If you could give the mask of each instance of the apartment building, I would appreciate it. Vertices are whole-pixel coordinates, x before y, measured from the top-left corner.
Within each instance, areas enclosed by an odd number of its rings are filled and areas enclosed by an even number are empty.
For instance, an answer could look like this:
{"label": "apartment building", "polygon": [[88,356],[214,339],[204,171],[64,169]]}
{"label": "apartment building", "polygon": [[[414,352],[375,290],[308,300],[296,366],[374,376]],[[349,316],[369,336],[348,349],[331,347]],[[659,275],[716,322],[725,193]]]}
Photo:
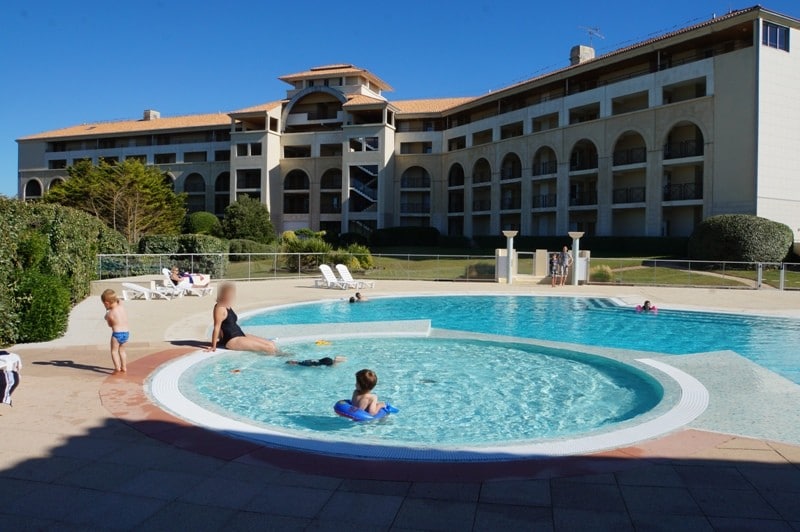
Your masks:
{"label": "apartment building", "polygon": [[597,235],[640,236],[687,236],[701,219],[726,212],[756,214],[800,228],[800,21],[758,6],[741,10],[597,57],[589,46],[573,47],[568,67],[476,97],[416,100],[389,100],[390,86],[371,72],[349,64],[327,65],[278,78],[290,85],[282,99],[228,113],[171,117],[147,110],[141,120],[86,124],[19,138],[19,196],[31,200],[65,180],[67,166],[81,159],[117,161],[133,157],[161,168],[176,190],[187,194],[189,209],[219,213],[240,195],[252,195],[268,205],[276,228],[369,233],[377,227],[431,225],[448,235],[496,235],[505,229],[518,229],[522,235],[562,235],[573,229]]}

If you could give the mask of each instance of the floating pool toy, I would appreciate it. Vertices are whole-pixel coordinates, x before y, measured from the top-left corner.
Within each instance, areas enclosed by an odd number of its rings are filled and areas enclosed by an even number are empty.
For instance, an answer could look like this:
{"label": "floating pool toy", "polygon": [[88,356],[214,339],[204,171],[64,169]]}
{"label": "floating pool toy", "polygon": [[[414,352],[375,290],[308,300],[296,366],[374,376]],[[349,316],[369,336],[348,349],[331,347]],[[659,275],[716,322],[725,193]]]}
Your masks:
{"label": "floating pool toy", "polygon": [[[644,308],[642,305],[637,305],[636,308],[637,313],[640,313],[646,310]],[[652,313],[657,315],[658,311],[657,307],[653,306],[651,306],[649,310]]]}
{"label": "floating pool toy", "polygon": [[353,406],[350,400],[339,400],[334,406],[334,412],[340,416],[348,418],[354,421],[371,421],[380,419],[385,417],[392,413],[396,413],[400,410],[392,406],[387,403],[385,407],[378,411],[375,415],[371,415],[364,410]]}
{"label": "floating pool toy", "polygon": [[322,346],[331,345],[331,342],[326,340],[318,340],[314,343],[317,345]]}

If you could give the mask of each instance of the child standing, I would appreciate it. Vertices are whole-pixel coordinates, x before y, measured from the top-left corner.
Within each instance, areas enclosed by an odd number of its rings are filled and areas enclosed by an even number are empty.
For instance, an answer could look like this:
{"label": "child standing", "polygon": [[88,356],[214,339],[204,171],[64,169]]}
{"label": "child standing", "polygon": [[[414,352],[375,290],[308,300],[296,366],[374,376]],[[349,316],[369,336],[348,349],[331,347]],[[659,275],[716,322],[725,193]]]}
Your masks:
{"label": "child standing", "polygon": [[382,409],[386,407],[385,402],[379,402],[377,395],[372,392],[378,381],[377,375],[372,370],[366,369],[362,369],[356,373],[356,386],[351,399],[351,404],[355,407],[365,411],[369,414],[374,416]]}
{"label": "child standing", "polygon": [[114,366],[114,373],[126,372],[126,354],[124,344],[128,342],[129,338],[129,330],[127,314],[114,290],[108,289],[101,294],[101,300],[106,310],[105,319],[112,331],[110,346],[112,362]]}

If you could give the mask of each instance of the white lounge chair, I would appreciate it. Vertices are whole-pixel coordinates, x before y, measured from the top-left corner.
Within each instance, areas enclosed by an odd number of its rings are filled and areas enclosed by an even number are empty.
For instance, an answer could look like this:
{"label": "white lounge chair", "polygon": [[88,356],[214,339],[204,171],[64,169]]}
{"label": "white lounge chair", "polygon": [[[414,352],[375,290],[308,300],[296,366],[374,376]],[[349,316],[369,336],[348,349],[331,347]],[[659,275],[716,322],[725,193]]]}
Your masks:
{"label": "white lounge chair", "polygon": [[[210,285],[210,276],[199,274],[192,274],[188,277],[184,277],[180,283],[176,285],[172,282],[170,269],[163,268],[162,273],[164,276],[163,283],[163,287],[157,287],[158,290],[173,297],[181,297],[185,294],[195,295],[201,297],[212,293],[213,289]],[[192,284],[193,277],[203,281],[202,285]]]}
{"label": "white lounge chair", "polygon": [[322,279],[315,279],[315,286],[329,288],[338,288],[343,290],[347,288],[347,285],[337,279],[330,266],[323,264],[318,267],[322,275]]}
{"label": "white lounge chair", "polygon": [[365,288],[374,288],[374,281],[360,280],[355,280],[352,276],[349,270],[346,265],[342,264],[337,264],[336,269],[343,282],[349,286],[356,289]]}
{"label": "white lounge chair", "polygon": [[125,282],[127,283],[122,283],[123,289],[122,293],[124,300],[132,300],[137,299],[141,300],[162,299],[170,299],[167,295],[158,291],[137,284]]}

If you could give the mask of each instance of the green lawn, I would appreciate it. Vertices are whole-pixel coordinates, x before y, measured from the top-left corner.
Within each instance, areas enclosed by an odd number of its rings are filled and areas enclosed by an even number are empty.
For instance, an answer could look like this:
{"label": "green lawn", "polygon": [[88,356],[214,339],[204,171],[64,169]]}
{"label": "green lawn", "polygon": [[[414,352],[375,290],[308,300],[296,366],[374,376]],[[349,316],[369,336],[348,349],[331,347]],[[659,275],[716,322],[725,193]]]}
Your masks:
{"label": "green lawn", "polygon": [[[722,277],[702,272],[662,267],[640,267],[613,271],[614,276],[610,284],[655,285],[694,286],[735,287],[743,287],[748,286],[743,280],[730,276]],[[592,260],[592,266],[596,265]]]}

